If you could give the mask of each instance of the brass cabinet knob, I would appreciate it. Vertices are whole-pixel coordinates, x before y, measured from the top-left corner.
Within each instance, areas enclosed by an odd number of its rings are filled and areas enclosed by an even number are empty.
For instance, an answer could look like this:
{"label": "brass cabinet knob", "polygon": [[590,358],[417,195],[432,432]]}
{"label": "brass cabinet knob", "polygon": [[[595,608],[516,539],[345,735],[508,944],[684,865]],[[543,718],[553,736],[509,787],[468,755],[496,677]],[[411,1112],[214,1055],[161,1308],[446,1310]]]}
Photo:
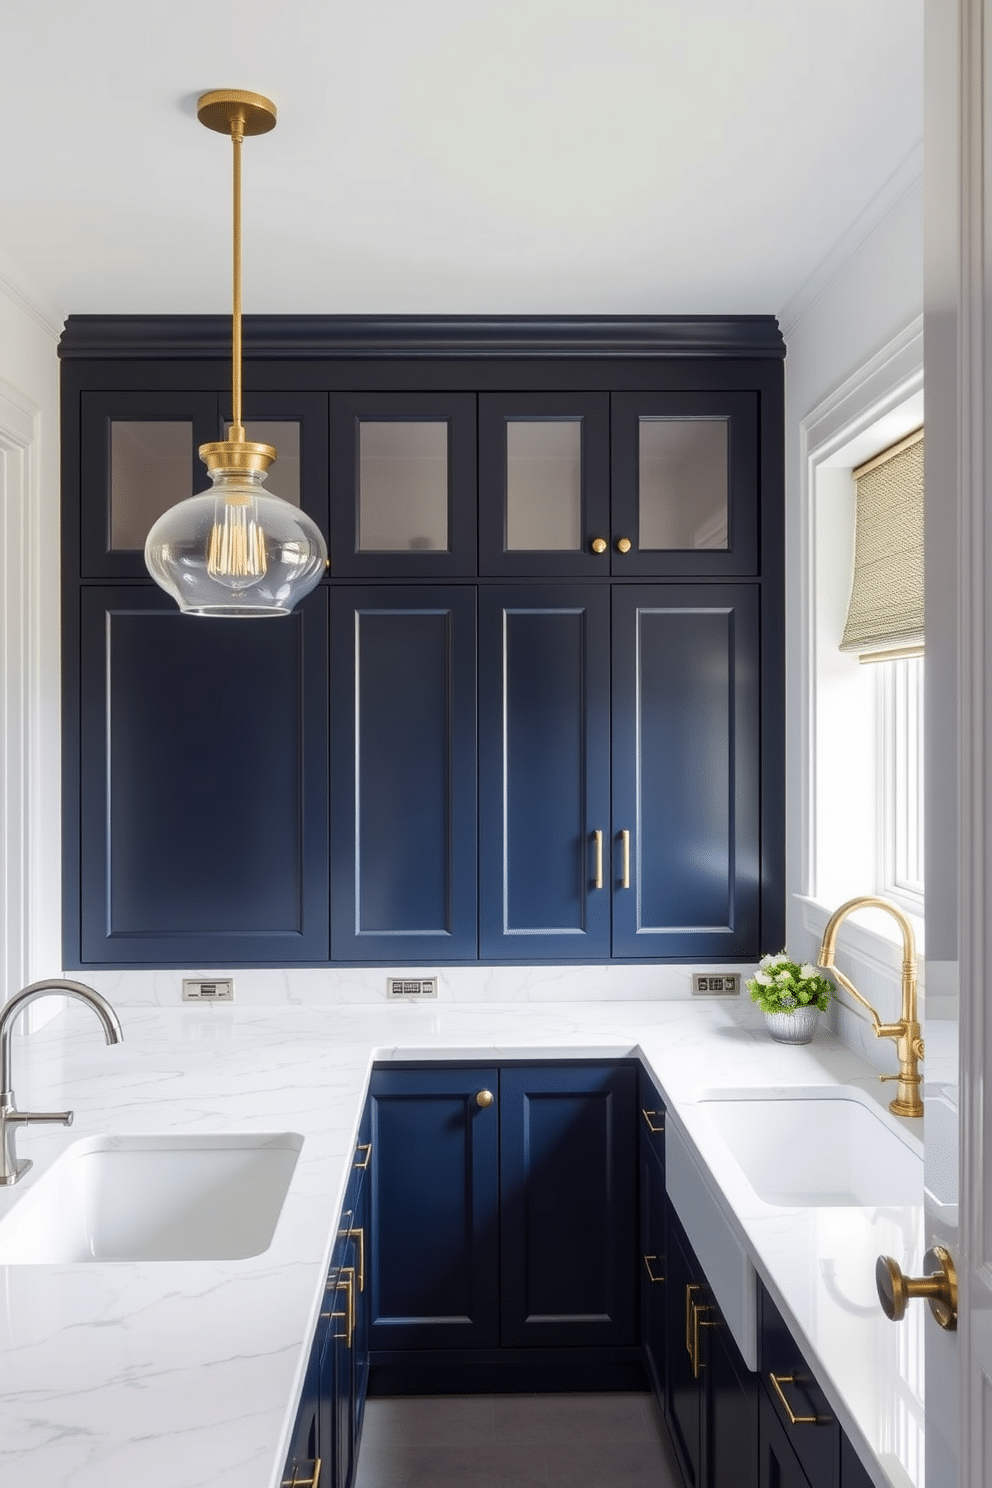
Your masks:
{"label": "brass cabinet knob", "polygon": [[607,540],[602,537],[596,537],[591,542],[591,549],[594,554],[602,554],[607,551],[608,545]]}
{"label": "brass cabinet knob", "polygon": [[941,1327],[951,1331],[956,1330],[957,1318],[957,1282],[956,1271],[951,1257],[944,1247],[938,1245],[927,1251],[924,1261],[925,1276],[918,1278],[906,1277],[897,1262],[890,1256],[879,1256],[875,1268],[876,1287],[883,1312],[892,1321],[900,1321],[905,1315],[908,1302],[916,1297],[928,1300],[933,1317]]}
{"label": "brass cabinet knob", "polygon": [[488,1090],[483,1089],[477,1093],[475,1098],[477,1105],[481,1108],[485,1108],[493,1104],[494,1100],[493,1094]]}
{"label": "brass cabinet knob", "polygon": [[616,550],[621,554],[626,554],[631,550],[632,544],[630,539],[626,537],[620,537],[616,543]]}

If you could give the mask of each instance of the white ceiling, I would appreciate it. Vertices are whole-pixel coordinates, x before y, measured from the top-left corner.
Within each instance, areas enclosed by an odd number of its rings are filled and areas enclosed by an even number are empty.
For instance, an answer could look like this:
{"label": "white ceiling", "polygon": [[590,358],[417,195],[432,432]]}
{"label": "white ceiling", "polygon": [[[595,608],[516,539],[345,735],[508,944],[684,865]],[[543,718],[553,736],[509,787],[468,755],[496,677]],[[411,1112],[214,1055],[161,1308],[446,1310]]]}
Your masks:
{"label": "white ceiling", "polygon": [[279,127],[245,145],[245,311],[322,313],[777,313],[917,148],[922,135],[923,0],[346,0],[0,0],[0,246],[64,312],[217,312],[230,307],[230,146],[194,120],[198,93],[223,85],[264,92],[279,105]]}

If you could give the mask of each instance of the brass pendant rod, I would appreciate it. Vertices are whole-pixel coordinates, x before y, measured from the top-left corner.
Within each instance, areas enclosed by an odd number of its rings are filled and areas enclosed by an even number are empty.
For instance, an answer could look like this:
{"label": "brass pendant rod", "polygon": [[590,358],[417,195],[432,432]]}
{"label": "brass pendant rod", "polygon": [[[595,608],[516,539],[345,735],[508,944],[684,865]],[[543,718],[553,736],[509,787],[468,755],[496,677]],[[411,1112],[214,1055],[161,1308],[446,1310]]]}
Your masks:
{"label": "brass pendant rod", "polygon": [[232,346],[232,406],[233,422],[229,437],[233,441],[244,442],[244,431],[242,423],[242,244],[241,240],[242,190],[242,147],[244,136],[244,113],[240,110],[231,119],[231,132],[233,152],[233,285]]}

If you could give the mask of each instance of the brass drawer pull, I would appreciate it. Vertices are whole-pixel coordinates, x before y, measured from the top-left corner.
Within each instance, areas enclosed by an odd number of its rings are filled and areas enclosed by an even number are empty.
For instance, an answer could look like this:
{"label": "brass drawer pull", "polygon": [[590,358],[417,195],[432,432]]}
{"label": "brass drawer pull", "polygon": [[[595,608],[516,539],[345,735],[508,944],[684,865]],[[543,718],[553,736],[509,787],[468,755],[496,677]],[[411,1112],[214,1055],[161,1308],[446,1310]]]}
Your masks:
{"label": "brass drawer pull", "polygon": [[[356,1149],[356,1160],[353,1167],[360,1169],[366,1169],[369,1165],[373,1144],[370,1142],[366,1144],[357,1144]],[[365,1152],[364,1160],[357,1160],[357,1153]]]}
{"label": "brass drawer pull", "polygon": [[698,1380],[703,1366],[701,1355],[699,1331],[703,1327],[717,1327],[721,1319],[700,1317],[703,1314],[717,1311],[713,1305],[692,1303],[692,1347],[690,1353],[693,1370],[693,1378]]}
{"label": "brass drawer pull", "polygon": [[342,1267],[338,1273],[329,1277],[327,1285],[327,1291],[345,1290],[346,1294],[346,1306],[344,1311],[334,1310],[320,1314],[321,1318],[326,1320],[345,1319],[345,1332],[334,1334],[335,1338],[345,1340],[347,1348],[351,1349],[355,1322],[355,1267]]}
{"label": "brass drawer pull", "polygon": [[[651,1110],[642,1108],[642,1115],[649,1131],[654,1134],[660,1134],[665,1132],[664,1113],[656,1110]],[[652,1117],[661,1117],[660,1124],[656,1125],[652,1124]]]}
{"label": "brass drawer pull", "polygon": [[656,1262],[659,1257],[655,1254],[645,1254],[643,1258],[649,1279],[653,1283],[664,1283],[664,1276],[653,1274],[651,1262]]}
{"label": "brass drawer pull", "polygon": [[701,1284],[686,1284],[685,1305],[685,1343],[686,1351],[690,1358],[693,1359],[692,1338],[692,1314],[694,1309],[693,1296],[697,1291],[701,1290]]}
{"label": "brass drawer pull", "polygon": [[[299,1463],[294,1461],[290,1477],[282,1481],[282,1488],[318,1488],[321,1469],[321,1459],[318,1457],[311,1462]],[[298,1472],[307,1468],[311,1466],[312,1470],[309,1476],[302,1477],[298,1476]]]}
{"label": "brass drawer pull", "polygon": [[594,842],[595,862],[593,884],[594,889],[599,890],[603,888],[603,832],[600,828],[593,832]]}
{"label": "brass drawer pull", "polygon": [[790,1406],[783,1390],[782,1385],[796,1385],[795,1375],[779,1376],[769,1371],[769,1379],[791,1425],[810,1424],[816,1425],[827,1423],[815,1414],[811,1415],[797,1415]]}
{"label": "brass drawer pull", "polygon": [[365,1263],[364,1229],[361,1227],[344,1229],[338,1232],[340,1237],[357,1239],[358,1268],[357,1283],[359,1292],[364,1291]]}

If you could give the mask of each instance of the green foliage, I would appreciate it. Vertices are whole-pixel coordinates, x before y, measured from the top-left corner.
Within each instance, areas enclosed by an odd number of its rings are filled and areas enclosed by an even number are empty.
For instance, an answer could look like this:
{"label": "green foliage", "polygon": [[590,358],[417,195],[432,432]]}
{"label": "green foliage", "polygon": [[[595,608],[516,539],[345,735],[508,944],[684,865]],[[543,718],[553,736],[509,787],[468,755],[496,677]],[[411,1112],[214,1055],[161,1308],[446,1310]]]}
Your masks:
{"label": "green foliage", "polygon": [[751,998],[764,1013],[792,1012],[799,1007],[815,1006],[821,1011],[825,1010],[834,992],[834,984],[809,963],[798,964],[789,959],[786,952],[764,956],[759,963],[759,968],[754,978],[746,982]]}

